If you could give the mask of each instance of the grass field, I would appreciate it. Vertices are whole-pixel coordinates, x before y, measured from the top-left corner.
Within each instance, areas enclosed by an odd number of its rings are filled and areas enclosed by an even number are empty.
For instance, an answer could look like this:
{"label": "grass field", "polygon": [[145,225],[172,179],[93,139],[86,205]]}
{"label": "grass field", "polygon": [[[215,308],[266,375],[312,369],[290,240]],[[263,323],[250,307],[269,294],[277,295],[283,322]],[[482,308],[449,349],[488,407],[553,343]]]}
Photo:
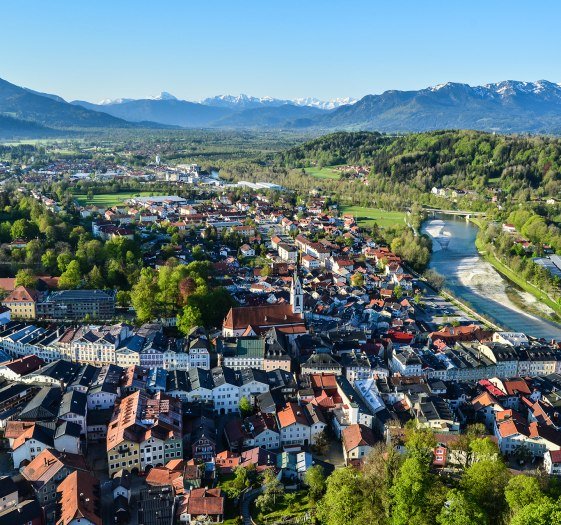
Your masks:
{"label": "grass field", "polygon": [[93,199],[88,200],[86,194],[75,194],[74,197],[80,205],[114,206],[121,203],[126,200],[136,196],[140,196],[144,197],[157,195],[161,195],[161,193],[155,192],[122,192],[118,193],[96,194],[93,195]]}
{"label": "grass field", "polygon": [[371,227],[376,223],[380,227],[385,228],[397,225],[405,225],[405,212],[387,211],[376,208],[353,206],[341,206],[341,213],[348,213],[354,215],[357,222],[360,226]]}
{"label": "grass field", "polygon": [[309,168],[305,168],[306,175],[307,174],[317,178],[326,179],[330,179],[339,180],[340,176],[340,173],[336,171],[331,167],[324,167],[322,168],[313,167]]}

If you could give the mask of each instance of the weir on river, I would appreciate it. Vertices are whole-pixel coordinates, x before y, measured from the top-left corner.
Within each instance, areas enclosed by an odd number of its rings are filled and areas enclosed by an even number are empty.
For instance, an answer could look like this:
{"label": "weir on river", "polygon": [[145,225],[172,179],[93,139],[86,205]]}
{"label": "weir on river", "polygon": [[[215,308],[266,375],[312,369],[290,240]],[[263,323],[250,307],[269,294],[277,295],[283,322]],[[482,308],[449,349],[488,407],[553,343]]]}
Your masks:
{"label": "weir on river", "polygon": [[[477,227],[461,218],[441,216],[435,219],[426,220],[421,230],[433,239],[433,252],[429,266],[446,279],[446,286],[455,296],[469,304],[473,309],[508,330],[524,332],[532,336],[561,340],[561,325],[542,318],[526,310],[525,305],[535,310],[540,309],[545,312],[549,311],[548,307],[541,304],[530,294],[519,289],[501,276],[492,266],[479,255],[475,246]],[[516,304],[508,297],[514,294],[518,297]]]}

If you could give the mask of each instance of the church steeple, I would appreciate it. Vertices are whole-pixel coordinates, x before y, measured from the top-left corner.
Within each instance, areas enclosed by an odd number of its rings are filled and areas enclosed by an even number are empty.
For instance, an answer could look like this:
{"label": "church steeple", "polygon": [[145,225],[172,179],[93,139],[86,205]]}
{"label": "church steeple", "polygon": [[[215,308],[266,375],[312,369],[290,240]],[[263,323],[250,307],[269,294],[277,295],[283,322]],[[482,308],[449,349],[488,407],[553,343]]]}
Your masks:
{"label": "church steeple", "polygon": [[296,267],[293,276],[290,292],[290,303],[292,307],[292,311],[294,314],[298,314],[302,315],[303,311],[303,295],[302,286],[298,276],[298,271]]}

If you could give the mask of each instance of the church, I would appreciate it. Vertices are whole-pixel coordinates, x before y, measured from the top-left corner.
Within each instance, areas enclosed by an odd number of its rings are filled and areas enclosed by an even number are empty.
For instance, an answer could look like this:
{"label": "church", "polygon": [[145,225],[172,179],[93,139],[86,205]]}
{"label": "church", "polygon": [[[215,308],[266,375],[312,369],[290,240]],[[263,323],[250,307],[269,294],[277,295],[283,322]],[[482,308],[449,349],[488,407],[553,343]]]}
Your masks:
{"label": "church", "polygon": [[290,303],[279,303],[271,305],[238,307],[231,308],[223,321],[222,336],[227,337],[252,336],[261,335],[274,327],[292,339],[296,336],[307,332],[303,317],[303,292],[301,283],[295,270],[292,281],[290,292]]}

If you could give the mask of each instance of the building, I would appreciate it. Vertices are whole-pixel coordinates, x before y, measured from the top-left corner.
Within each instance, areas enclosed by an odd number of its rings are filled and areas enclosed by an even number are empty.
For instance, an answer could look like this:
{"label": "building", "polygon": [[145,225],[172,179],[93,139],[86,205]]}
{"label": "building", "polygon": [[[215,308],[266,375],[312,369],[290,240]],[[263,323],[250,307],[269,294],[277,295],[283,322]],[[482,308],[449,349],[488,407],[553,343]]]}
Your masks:
{"label": "building", "polygon": [[2,300],[1,304],[10,309],[12,318],[23,319],[36,319],[36,307],[38,299],[38,295],[36,291],[21,285],[19,285]]}
{"label": "building", "polygon": [[347,427],[342,430],[342,437],[344,457],[347,464],[361,463],[370,452],[376,443],[376,439],[372,430],[372,429],[360,424],[354,424]]}
{"label": "building", "polygon": [[280,429],[280,439],[281,445],[285,447],[297,445],[300,446],[307,446],[315,443],[317,436],[324,430],[327,425],[322,413],[317,407],[309,403],[303,406],[293,402],[286,404],[284,408],[277,413],[278,428]]}
{"label": "building", "polygon": [[87,290],[64,290],[49,293],[37,303],[36,312],[37,317],[42,319],[57,320],[81,320],[88,318],[95,320],[109,320],[114,318],[116,290]]}
{"label": "building", "polygon": [[99,481],[93,475],[88,472],[80,471],[74,471],[61,482],[57,490],[57,494],[58,506],[56,520],[56,525],[102,525],[102,520],[100,514],[101,510],[100,491]]}
{"label": "building", "polygon": [[83,457],[84,456],[60,452],[52,449],[48,449],[43,451],[22,470],[22,476],[29,482],[33,489],[40,504],[48,509],[55,510],[51,507],[55,504],[57,488],[61,482],[74,472],[79,471],[85,472],[89,469]]}
{"label": "building", "polygon": [[284,333],[289,334],[299,334],[306,333],[305,323],[300,314],[294,312],[292,305],[285,303],[278,303],[272,305],[237,307],[231,308],[225,318],[222,331],[224,337],[235,337],[253,335],[259,335],[267,331],[272,328],[277,328]]}
{"label": "building", "polygon": [[202,523],[200,522],[211,523],[222,523],[224,520],[224,505],[225,499],[220,488],[215,488],[211,489],[205,488],[196,488],[183,495],[178,507],[177,515],[181,524]]}
{"label": "building", "polygon": [[551,475],[557,476],[561,476],[561,450],[555,450],[551,451],[549,450],[545,452],[544,457],[543,465],[545,472]]}
{"label": "building", "polygon": [[137,391],[120,400],[116,407],[108,428],[106,442],[107,446],[108,466],[110,475],[124,468],[134,472],[145,471],[154,466],[161,466],[173,459],[183,458],[182,441],[182,419],[181,402],[164,394],[159,393],[152,397]]}

